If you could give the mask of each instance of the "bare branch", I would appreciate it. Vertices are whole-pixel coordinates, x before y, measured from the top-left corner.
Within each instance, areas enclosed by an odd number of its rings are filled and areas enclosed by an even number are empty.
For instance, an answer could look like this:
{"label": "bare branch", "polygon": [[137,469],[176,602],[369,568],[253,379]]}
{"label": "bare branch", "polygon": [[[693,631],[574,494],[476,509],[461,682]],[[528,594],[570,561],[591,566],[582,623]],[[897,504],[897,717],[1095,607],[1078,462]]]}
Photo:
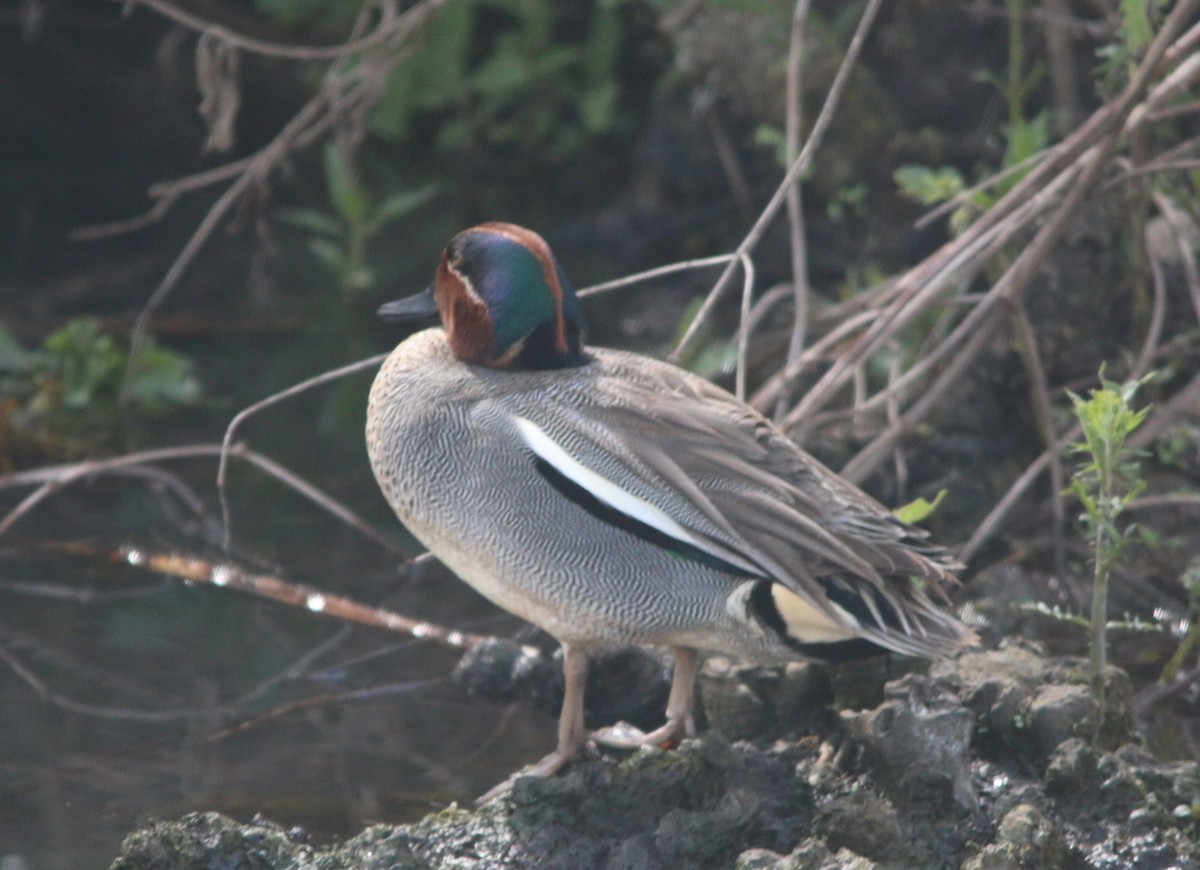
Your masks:
{"label": "bare branch", "polygon": [[163,0],[112,0],[127,7],[143,5],[162,16],[201,34],[221,40],[238,49],[264,56],[287,60],[308,61],[326,61],[340,59],[376,46],[387,40],[395,21],[384,17],[377,28],[367,36],[331,46],[313,46],[287,45],[265,41],[238,33],[218,23],[202,18]]}
{"label": "bare branch", "polygon": [[[230,545],[231,527],[230,514],[226,492],[228,457],[234,453],[233,440],[236,431],[244,421],[260,411],[321,385],[332,382],[361,371],[378,367],[388,355],[380,354],[375,356],[322,373],[265,398],[244,409],[234,416],[228,425],[221,445],[216,482],[221,503],[225,538],[224,545],[227,551]],[[368,526],[359,527],[360,519],[350,514],[354,519],[349,521],[370,536],[384,542],[390,547],[390,541]],[[340,507],[334,513],[346,519]],[[328,508],[321,499],[314,499]],[[272,464],[274,469],[282,471],[279,467]]]}
{"label": "bare branch", "polygon": [[587,287],[576,292],[581,297],[593,295],[680,272],[729,263],[739,258],[733,254],[724,254],[712,257],[690,260],[658,267],[631,275]]}
{"label": "bare branch", "polygon": [[127,547],[111,554],[113,558],[137,567],[189,581],[234,589],[281,603],[341,619],[404,634],[419,639],[429,640],[453,649],[470,650],[494,638],[462,632],[420,620],[415,620],[385,609],[371,607],[345,597],[328,593],[315,587],[289,582],[272,576],[247,572],[236,566],[172,553],[158,553]]}
{"label": "bare branch", "polygon": [[[881,4],[881,0],[869,0],[820,112],[801,153],[792,164],[778,188],[745,238],[734,253],[736,259],[748,254],[758,243],[783,204],[789,189],[807,168],[822,141],[843,93],[851,71]],[[731,280],[735,267],[732,260],[720,276],[685,333],[667,359],[676,363],[694,340],[701,325],[705,322]]]}
{"label": "bare branch", "polygon": [[[790,229],[789,239],[792,264],[793,300],[793,327],[785,363],[788,368],[800,358],[806,341],[809,290],[806,235],[802,205],[801,185],[798,178],[787,188],[787,207]],[[786,90],[785,143],[787,164],[791,165],[798,158],[802,113],[802,64],[804,53],[804,43],[810,0],[797,0],[793,14],[786,77]],[[788,396],[784,392],[777,400],[774,416],[778,419],[784,415]]]}

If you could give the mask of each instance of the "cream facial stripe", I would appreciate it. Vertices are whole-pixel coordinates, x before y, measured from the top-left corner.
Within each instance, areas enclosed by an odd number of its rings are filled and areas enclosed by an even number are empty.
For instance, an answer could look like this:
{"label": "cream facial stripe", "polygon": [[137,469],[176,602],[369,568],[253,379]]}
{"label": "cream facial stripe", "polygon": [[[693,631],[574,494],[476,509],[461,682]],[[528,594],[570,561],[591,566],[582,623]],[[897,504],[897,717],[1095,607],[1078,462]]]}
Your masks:
{"label": "cream facial stripe", "polygon": [[459,281],[460,285],[469,297],[481,305],[486,304],[476,292],[470,279],[455,266],[450,262],[449,258],[444,257],[444,264],[447,271],[453,274]]}

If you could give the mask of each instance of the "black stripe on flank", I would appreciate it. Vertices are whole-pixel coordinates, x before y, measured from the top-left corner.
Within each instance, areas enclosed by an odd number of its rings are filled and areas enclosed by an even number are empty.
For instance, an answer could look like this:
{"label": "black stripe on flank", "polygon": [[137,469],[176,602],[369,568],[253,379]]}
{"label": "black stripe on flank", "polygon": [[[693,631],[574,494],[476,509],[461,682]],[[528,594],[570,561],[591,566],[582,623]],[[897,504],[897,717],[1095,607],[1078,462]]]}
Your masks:
{"label": "black stripe on flank", "polygon": [[808,658],[835,664],[863,659],[887,653],[886,649],[867,639],[859,638],[842,641],[811,643],[803,642],[788,632],[786,623],[778,609],[771,592],[772,581],[762,580],[754,584],[748,597],[748,604],[754,615],[788,646]]}
{"label": "black stripe on flank", "polygon": [[611,507],[598,499],[585,488],[563,474],[542,458],[534,456],[534,466],[540,476],[550,484],[558,493],[606,524],[667,552],[676,557],[723,571],[737,577],[752,577],[746,571],[723,560],[666,534]]}

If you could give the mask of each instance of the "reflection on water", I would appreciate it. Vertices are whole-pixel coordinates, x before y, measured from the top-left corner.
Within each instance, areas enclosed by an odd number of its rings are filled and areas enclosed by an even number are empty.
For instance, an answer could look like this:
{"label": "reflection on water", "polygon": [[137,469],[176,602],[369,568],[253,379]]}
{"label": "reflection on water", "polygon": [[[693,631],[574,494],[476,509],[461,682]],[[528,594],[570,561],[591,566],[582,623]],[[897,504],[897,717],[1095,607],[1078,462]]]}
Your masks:
{"label": "reflection on water", "polygon": [[[319,839],[356,832],[366,823],[413,820],[452,801],[466,802],[553,744],[554,722],[543,713],[522,709],[511,711],[469,697],[448,679],[458,657],[450,651],[207,586],[189,586],[98,558],[9,542],[0,562],[0,841],[0,856],[21,856],[30,867],[105,866],[116,854],[121,838],[148,816],[171,818],[192,810],[218,810],[245,819],[259,812],[284,825],[303,825]],[[283,576],[425,618],[489,633],[510,634],[517,626],[436,565],[410,578],[391,555],[300,505],[272,505],[269,517],[250,518],[240,529],[243,541],[270,525],[270,540],[288,553]],[[34,539],[105,541],[131,528],[143,545],[169,535],[156,503],[124,484],[86,487],[62,495],[20,530]]]}

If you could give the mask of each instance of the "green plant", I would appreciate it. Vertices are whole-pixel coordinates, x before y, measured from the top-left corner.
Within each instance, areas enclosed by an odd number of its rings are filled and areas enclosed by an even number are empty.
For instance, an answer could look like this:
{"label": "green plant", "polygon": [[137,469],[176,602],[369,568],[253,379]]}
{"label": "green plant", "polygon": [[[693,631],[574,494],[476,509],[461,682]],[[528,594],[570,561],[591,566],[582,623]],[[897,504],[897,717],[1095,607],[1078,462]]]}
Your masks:
{"label": "green plant", "polygon": [[831,220],[839,221],[849,214],[861,218],[867,214],[866,202],[868,191],[867,185],[863,183],[857,183],[843,186],[837,190],[826,204],[826,211]]}
{"label": "green plant", "polygon": [[295,209],[282,212],[281,219],[310,233],[307,245],[311,253],[334,274],[346,296],[353,295],[372,286],[374,276],[368,261],[369,245],[374,237],[391,222],[410,213],[431,198],[436,190],[433,186],[393,194],[376,204],[365,187],[345,161],[336,145],[330,143],[325,150],[325,170],[328,195],[333,211],[329,213],[314,209]]}
{"label": "green plant", "polygon": [[1084,460],[1073,476],[1068,492],[1076,496],[1083,508],[1082,520],[1092,552],[1093,574],[1089,675],[1093,692],[1103,710],[1108,588],[1112,570],[1121,558],[1134,528],[1131,524],[1121,528],[1119,520],[1130,501],[1143,491],[1146,484],[1141,475],[1137,453],[1127,446],[1127,440],[1145,418],[1148,408],[1134,411],[1131,403],[1138,389],[1149,377],[1119,385],[1105,379],[1103,366],[1099,375],[1101,388],[1092,390],[1088,399],[1069,392],[1075,414],[1082,428],[1083,441],[1073,444],[1070,449]]}
{"label": "green plant", "polygon": [[[1029,97],[1046,74],[1042,61],[1026,64],[1024,23],[1028,0],[1006,0],[1009,26],[1007,68],[1004,76],[984,70],[979,78],[995,87],[1004,100],[1007,116],[1003,129],[1005,151],[1001,164],[1002,170],[1015,167],[1045,148],[1049,141],[1049,124],[1045,111],[1030,116],[1025,107]],[[903,195],[925,206],[932,206],[959,195],[967,186],[960,172],[952,167],[931,167],[920,165],[905,165],[895,171],[894,178]],[[990,190],[976,192],[951,217],[951,226],[957,233],[964,229],[974,215],[987,209],[1025,176],[1032,166],[1010,172]]]}
{"label": "green plant", "polygon": [[892,513],[901,521],[910,524],[917,524],[922,522],[935,512],[944,500],[948,493],[948,489],[942,488],[937,494],[932,502],[922,497],[918,497],[904,505],[893,509]]}
{"label": "green plant", "polygon": [[143,345],[127,395],[128,407],[120,408],[119,399],[128,357],[128,343],[103,331],[96,318],[74,319],[44,339],[39,349],[27,349],[9,332],[0,326],[0,431],[51,452],[72,451],[71,445],[78,440],[91,444],[113,433],[129,411],[142,414],[161,414],[176,407],[196,403],[202,394],[191,360],[148,339]]}
{"label": "green plant", "polygon": [[1118,40],[1100,49],[1098,53],[1101,62],[1099,71],[1103,90],[1107,95],[1115,94],[1126,81],[1135,67],[1137,58],[1151,42],[1157,24],[1161,19],[1165,4],[1164,0],[1119,0],[1119,16],[1117,30]]}
{"label": "green plant", "polygon": [[373,131],[391,141],[405,141],[419,120],[436,119],[438,145],[451,149],[480,144],[541,151],[557,158],[581,152],[591,136],[609,131],[619,120],[621,46],[625,29],[620,0],[593,3],[585,12],[576,4],[543,3],[526,0],[463,0],[445,5],[430,26],[423,45],[392,72],[371,120]]}

